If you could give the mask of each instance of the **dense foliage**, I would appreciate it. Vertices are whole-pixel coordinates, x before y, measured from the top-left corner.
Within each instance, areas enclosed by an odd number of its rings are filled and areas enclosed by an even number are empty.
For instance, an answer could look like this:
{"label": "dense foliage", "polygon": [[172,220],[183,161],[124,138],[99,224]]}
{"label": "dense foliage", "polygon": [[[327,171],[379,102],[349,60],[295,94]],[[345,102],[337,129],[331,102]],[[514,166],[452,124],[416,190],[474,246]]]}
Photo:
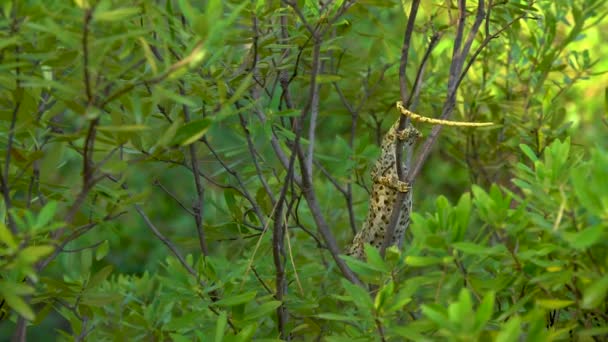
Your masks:
{"label": "dense foliage", "polygon": [[[606,40],[608,6],[602,0],[532,1],[361,1],[15,0],[0,3],[0,258],[0,337],[35,340],[52,335],[61,340],[119,340],[232,341],[293,339],[335,341],[370,340],[461,340],[538,341],[558,339],[600,340],[608,338],[608,122],[601,117],[608,49],[599,43]],[[437,140],[438,127],[414,123],[428,138],[414,151],[406,151],[414,195],[414,212],[403,250],[391,246],[384,255],[368,245],[366,262],[340,255],[365,217],[370,186],[369,169],[378,154],[378,141],[398,116],[394,104],[403,99],[410,109],[430,117],[449,116],[454,120],[493,121],[496,126],[480,129],[444,128]]]}

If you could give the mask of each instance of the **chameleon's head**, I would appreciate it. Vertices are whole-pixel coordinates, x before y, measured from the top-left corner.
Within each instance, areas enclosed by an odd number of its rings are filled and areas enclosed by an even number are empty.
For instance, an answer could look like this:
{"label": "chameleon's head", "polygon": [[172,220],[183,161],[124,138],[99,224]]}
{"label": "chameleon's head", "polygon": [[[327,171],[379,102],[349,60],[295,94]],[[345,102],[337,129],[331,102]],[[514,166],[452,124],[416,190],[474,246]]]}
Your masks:
{"label": "chameleon's head", "polygon": [[419,131],[412,125],[410,124],[402,131],[398,131],[399,119],[393,126],[385,136],[382,144],[383,148],[388,148],[394,144],[397,139],[403,141],[404,145],[413,145],[421,135]]}

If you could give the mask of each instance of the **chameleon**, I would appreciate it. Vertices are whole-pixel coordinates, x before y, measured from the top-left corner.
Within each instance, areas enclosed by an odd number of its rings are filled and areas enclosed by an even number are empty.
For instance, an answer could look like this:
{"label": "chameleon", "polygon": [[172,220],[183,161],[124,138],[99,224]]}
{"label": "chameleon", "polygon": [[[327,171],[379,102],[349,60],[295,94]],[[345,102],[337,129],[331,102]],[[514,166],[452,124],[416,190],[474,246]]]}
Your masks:
{"label": "chameleon", "polygon": [[[372,188],[367,216],[360,231],[355,236],[351,245],[347,250],[346,255],[360,259],[365,259],[364,245],[367,243],[377,248],[381,247],[394,207],[394,203],[399,192],[406,192],[405,200],[399,208],[400,212],[399,219],[392,238],[391,245],[396,245],[401,248],[405,232],[409,224],[412,205],[412,190],[411,185],[398,179],[396,160],[396,145],[397,139],[404,141],[404,147],[411,147],[422,135],[410,122],[404,130],[399,130],[399,118],[384,136],[381,145],[381,154],[371,169]],[[493,125],[494,123],[460,122],[429,118],[407,110],[400,101],[396,105],[402,115],[410,117],[413,121],[451,126],[470,127],[480,127]],[[403,170],[407,173],[407,169]]]}

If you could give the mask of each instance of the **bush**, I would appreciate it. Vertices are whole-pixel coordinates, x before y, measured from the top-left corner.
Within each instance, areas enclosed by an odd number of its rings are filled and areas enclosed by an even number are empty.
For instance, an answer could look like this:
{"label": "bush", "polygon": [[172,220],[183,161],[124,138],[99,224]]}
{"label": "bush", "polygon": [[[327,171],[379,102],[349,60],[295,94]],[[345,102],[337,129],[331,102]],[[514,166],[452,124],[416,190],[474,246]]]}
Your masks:
{"label": "bush", "polygon": [[[29,339],[121,340],[232,341],[292,339],[337,341],[368,340],[500,340],[605,339],[608,334],[607,292],[608,166],[606,131],[598,114],[606,49],[600,43],[608,9],[598,0],[523,3],[512,1],[475,3],[354,1],[204,1],[29,0],[5,2],[0,7],[1,36],[0,47],[0,145],[0,258],[1,336]],[[391,246],[384,255],[368,245],[366,262],[340,255],[365,218],[370,185],[369,168],[379,154],[378,141],[397,117],[393,106],[398,99],[425,116],[496,122],[495,127],[480,129],[447,128],[438,141],[438,128],[414,122],[428,138],[414,151],[404,151],[407,180],[413,181],[414,211],[403,250]]]}

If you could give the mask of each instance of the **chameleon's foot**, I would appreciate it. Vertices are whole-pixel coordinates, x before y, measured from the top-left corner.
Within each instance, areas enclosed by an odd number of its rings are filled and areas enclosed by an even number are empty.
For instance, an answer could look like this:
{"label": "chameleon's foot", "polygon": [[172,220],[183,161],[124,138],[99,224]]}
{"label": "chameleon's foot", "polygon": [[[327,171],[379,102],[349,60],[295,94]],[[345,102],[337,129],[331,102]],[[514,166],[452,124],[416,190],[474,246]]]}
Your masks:
{"label": "chameleon's foot", "polygon": [[406,192],[410,191],[411,187],[409,183],[398,180],[396,177],[381,176],[376,179],[377,183],[384,185],[388,187],[396,190],[400,192]]}
{"label": "chameleon's foot", "polygon": [[395,187],[397,191],[405,193],[410,191],[411,189],[411,187],[409,183],[401,181],[396,181]]}
{"label": "chameleon's foot", "polygon": [[396,136],[399,140],[406,141],[412,141],[412,142],[421,137],[421,133],[415,128],[413,126],[409,126],[402,130],[396,132]]}

